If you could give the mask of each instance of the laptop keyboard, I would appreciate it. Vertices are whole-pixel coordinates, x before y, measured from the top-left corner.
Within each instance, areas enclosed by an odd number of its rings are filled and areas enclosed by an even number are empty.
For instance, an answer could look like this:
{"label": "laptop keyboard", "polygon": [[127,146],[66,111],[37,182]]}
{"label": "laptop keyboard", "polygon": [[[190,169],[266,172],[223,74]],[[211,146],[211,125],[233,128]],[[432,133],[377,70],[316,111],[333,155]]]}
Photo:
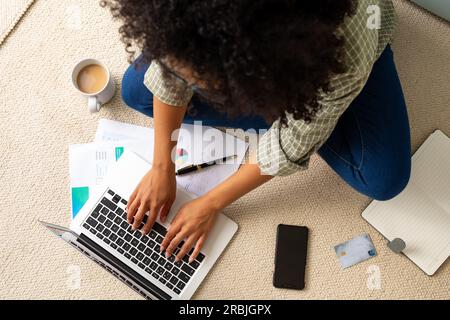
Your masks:
{"label": "laptop keyboard", "polygon": [[[180,243],[172,255],[168,258],[165,257],[165,252],[159,253],[160,246],[167,231],[165,227],[157,222],[155,222],[153,227],[149,234],[144,236],[139,230],[133,231],[127,220],[127,215],[125,209],[127,201],[116,194],[112,190],[108,189],[104,196],[90,215],[83,223],[83,227],[89,231],[119,253],[164,285],[169,289],[179,295],[185,287],[205,258],[204,254],[200,253],[194,261],[189,264],[189,255],[192,253],[193,249],[179,261],[175,263],[175,256],[180,250],[184,242]],[[139,229],[145,224],[147,217],[146,215]]]}

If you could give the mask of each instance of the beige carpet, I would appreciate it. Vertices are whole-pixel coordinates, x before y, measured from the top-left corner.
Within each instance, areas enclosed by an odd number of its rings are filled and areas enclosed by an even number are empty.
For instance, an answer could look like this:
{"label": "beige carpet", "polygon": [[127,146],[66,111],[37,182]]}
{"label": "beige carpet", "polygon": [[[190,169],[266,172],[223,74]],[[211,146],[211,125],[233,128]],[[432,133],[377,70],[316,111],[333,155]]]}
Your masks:
{"label": "beige carpet", "polygon": [[[109,65],[118,84],[127,65],[125,54],[117,32],[118,24],[111,21],[109,13],[98,6],[95,1],[72,1],[38,0],[0,50],[0,116],[0,181],[2,202],[0,208],[0,298],[39,299],[135,299],[139,296],[41,227],[36,220],[41,219],[64,225],[69,225],[68,144],[92,141],[98,119],[103,117],[150,126],[149,119],[127,109],[118,96],[96,116],[87,112],[84,100],[73,92],[69,79],[72,64],[86,56],[99,58]],[[432,277],[428,277],[405,257],[393,254],[387,249],[385,240],[361,218],[360,214],[370,201],[344,184],[318,157],[313,159],[310,170],[282,179],[276,179],[230,206],[226,212],[241,228],[215,267],[193,298],[256,299],[385,299],[450,298],[450,265],[449,261]],[[437,127],[450,136],[450,25],[422,11],[402,0],[396,2],[399,16],[399,26],[394,47],[400,76],[402,80],[411,118],[413,145],[415,150]],[[311,231],[305,290],[300,292],[276,289],[271,285],[276,227],[279,223],[306,225]],[[365,232],[371,235],[379,253],[377,257],[346,270],[341,270],[332,248],[336,244]],[[381,275],[381,288],[377,290],[367,285],[372,271],[378,267]],[[77,290],[69,284],[78,266],[81,273],[81,286]]]}
{"label": "beige carpet", "polygon": [[22,17],[30,7],[34,0],[0,0],[0,46],[11,32],[18,23]]}

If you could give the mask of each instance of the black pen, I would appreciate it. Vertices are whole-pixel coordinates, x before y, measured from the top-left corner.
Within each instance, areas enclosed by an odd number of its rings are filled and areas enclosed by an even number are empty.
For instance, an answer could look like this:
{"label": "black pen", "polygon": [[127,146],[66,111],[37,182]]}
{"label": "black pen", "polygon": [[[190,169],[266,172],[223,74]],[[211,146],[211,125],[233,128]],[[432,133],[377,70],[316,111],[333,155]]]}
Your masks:
{"label": "black pen", "polygon": [[197,171],[202,169],[219,163],[226,162],[226,161],[237,157],[237,155],[232,155],[234,156],[225,157],[221,159],[215,160],[209,162],[196,165],[191,165],[178,169],[175,174],[177,175],[181,175]]}

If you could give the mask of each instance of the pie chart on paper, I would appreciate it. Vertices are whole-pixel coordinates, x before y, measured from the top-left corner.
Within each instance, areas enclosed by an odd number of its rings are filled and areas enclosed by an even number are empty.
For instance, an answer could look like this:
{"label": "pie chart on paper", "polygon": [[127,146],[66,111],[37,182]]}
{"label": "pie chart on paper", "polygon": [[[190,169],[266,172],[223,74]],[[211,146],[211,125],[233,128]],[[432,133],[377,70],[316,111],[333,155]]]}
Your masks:
{"label": "pie chart on paper", "polygon": [[176,150],[176,154],[175,161],[176,165],[182,167],[180,166],[185,166],[187,163],[189,158],[189,154],[188,153],[185,149],[181,148],[179,148]]}

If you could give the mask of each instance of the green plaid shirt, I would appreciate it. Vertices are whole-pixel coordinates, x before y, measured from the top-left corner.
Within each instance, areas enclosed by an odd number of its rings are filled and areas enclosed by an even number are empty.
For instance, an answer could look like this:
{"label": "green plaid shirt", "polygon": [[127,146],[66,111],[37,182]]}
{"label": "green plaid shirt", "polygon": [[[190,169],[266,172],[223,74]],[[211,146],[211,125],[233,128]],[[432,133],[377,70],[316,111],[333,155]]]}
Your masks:
{"label": "green plaid shirt", "polygon": [[[257,161],[263,173],[278,176],[285,176],[308,167],[310,156],[316,152],[325,142],[331,134],[337,123],[338,119],[362,90],[369,76],[374,63],[391,41],[395,26],[395,14],[392,0],[359,0],[357,13],[346,21],[341,29],[346,41],[346,57],[350,67],[346,73],[335,76],[330,83],[332,89],[330,93],[320,95],[320,109],[311,121],[296,120],[288,114],[288,127],[281,127],[278,120],[273,123],[271,127],[259,140],[257,155]],[[190,101],[193,95],[192,89],[179,79],[170,76],[163,78],[162,67],[154,60],[145,74],[144,83],[152,93],[164,103],[175,106],[186,106]],[[379,7],[381,16],[380,25],[376,26],[377,19],[373,19],[373,14],[377,12]]]}

